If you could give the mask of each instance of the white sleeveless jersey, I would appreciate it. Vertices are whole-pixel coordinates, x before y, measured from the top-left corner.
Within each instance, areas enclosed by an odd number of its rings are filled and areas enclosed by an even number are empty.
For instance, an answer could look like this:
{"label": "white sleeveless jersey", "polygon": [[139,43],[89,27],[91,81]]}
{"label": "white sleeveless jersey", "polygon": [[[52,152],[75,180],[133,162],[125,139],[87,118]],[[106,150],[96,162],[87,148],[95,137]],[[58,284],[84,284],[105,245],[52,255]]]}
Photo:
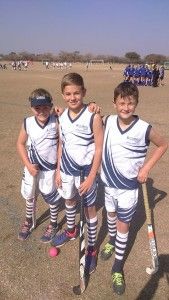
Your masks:
{"label": "white sleeveless jersey", "polygon": [[105,128],[103,150],[102,161],[101,174],[101,178],[103,182],[106,186],[121,189],[134,189],[138,187],[137,175],[140,168],[143,164],[146,156],[149,143],[149,134],[151,127],[149,124],[144,121],[140,120],[137,116],[134,122],[126,130],[122,131],[119,125],[118,119],[117,115],[112,115],[107,117]]}
{"label": "white sleeveless jersey", "polygon": [[79,170],[82,166],[86,172],[89,172],[93,159],[95,149],[93,129],[93,120],[94,114],[89,112],[86,105],[75,119],[71,119],[68,108],[63,113],[59,118],[60,128],[60,134],[62,142],[62,150],[61,169],[65,174],[69,175],[78,176],[79,174]]}
{"label": "white sleeveless jersey", "polygon": [[24,121],[24,124],[25,130],[28,136],[27,145],[27,149],[29,158],[32,163],[35,163],[39,165],[40,170],[47,171],[56,169],[57,156],[58,136],[59,135],[58,128],[58,123],[57,119],[54,115],[50,115],[50,116],[45,126],[43,127],[39,124],[34,116],[26,118]]}

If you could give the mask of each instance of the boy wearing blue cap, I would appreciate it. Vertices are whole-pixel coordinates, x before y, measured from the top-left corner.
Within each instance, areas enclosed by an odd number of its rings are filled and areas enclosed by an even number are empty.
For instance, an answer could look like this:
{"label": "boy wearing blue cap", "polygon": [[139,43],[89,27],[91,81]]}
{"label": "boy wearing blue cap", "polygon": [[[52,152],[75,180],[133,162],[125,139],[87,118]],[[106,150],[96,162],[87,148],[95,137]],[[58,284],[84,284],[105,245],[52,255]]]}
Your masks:
{"label": "boy wearing blue cap", "polygon": [[24,165],[24,170],[21,187],[21,193],[26,202],[26,218],[20,230],[18,237],[22,241],[28,238],[33,228],[33,220],[32,220],[34,205],[36,202],[38,194],[40,193],[45,202],[49,205],[50,211],[50,222],[41,238],[42,242],[46,243],[50,242],[58,230],[57,219],[59,207],[59,201],[60,197],[55,185],[55,173],[57,161],[58,131],[58,125],[57,116],[51,113],[52,105],[53,107],[52,98],[49,92],[44,89],[40,88],[33,91],[30,96],[29,99],[33,116],[25,118],[20,131],[17,143],[17,149],[22,161]]}

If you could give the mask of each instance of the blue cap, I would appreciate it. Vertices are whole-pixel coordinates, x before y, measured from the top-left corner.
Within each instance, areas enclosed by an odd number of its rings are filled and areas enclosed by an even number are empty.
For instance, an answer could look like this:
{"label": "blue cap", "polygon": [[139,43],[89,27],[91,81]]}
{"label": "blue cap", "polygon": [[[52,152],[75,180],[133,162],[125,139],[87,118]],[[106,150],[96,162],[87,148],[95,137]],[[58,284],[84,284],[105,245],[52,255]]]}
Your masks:
{"label": "blue cap", "polygon": [[50,97],[40,96],[35,97],[37,98],[32,98],[30,99],[31,105],[31,107],[42,106],[49,105],[47,106],[52,106],[52,101]]}

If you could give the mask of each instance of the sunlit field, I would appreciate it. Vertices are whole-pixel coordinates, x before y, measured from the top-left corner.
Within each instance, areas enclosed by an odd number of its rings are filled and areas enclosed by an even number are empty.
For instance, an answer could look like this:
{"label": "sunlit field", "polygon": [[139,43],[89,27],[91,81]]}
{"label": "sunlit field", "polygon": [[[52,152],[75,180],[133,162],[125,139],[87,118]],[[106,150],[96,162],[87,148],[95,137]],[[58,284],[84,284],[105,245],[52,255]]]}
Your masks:
{"label": "sunlit field", "polygon": [[[102,108],[101,115],[115,114],[112,104],[113,91],[117,84],[123,81],[124,65],[112,65],[112,70],[108,65],[92,65],[87,70],[86,65],[78,64],[72,65],[71,69],[57,70],[51,67],[47,71],[42,63],[33,63],[27,70],[15,71],[7,63],[7,70],[0,70],[0,105],[1,109],[0,132],[1,149],[0,154],[0,206],[1,234],[0,257],[1,265],[0,272],[1,278],[0,299],[5,300],[10,298],[14,300],[48,300],[65,299],[104,300],[119,299],[111,290],[111,268],[113,258],[106,262],[101,261],[99,255],[96,273],[91,275],[87,289],[83,295],[79,297],[73,296],[72,287],[79,283],[78,248],[78,239],[62,247],[58,257],[50,259],[48,253],[49,245],[40,243],[40,238],[44,229],[48,223],[49,210],[40,197],[37,210],[38,226],[32,233],[30,238],[24,242],[20,242],[17,238],[18,231],[25,215],[25,203],[20,194],[20,186],[22,175],[22,165],[16,151],[16,141],[24,117],[31,115],[28,98],[33,89],[41,87],[46,89],[52,94],[55,105],[65,106],[61,96],[60,84],[62,76],[69,72],[78,72],[83,76],[87,92],[84,103],[94,101]],[[168,176],[169,154],[168,151],[151,172],[148,182],[148,191],[150,198],[150,203],[154,213],[154,218],[160,263],[160,271],[151,277],[145,271],[146,267],[151,265],[151,259],[147,235],[147,228],[141,191],[140,192],[138,209],[132,224],[127,259],[124,267],[126,286],[126,292],[120,299],[137,300],[156,299],[167,300],[169,296],[168,282],[169,278],[169,253],[168,249],[169,239],[169,212],[168,205],[169,181]],[[169,103],[169,71],[165,71],[164,85],[156,88],[150,87],[139,87],[140,97],[136,112],[141,118],[148,122],[169,139],[168,111]],[[102,186],[99,186],[98,201],[98,217],[99,221],[98,232],[98,252],[107,240],[106,217],[104,209],[103,193]],[[59,215],[60,228],[65,229],[64,210],[62,206]],[[151,145],[149,153],[154,149]],[[80,217],[77,213],[77,223]]]}

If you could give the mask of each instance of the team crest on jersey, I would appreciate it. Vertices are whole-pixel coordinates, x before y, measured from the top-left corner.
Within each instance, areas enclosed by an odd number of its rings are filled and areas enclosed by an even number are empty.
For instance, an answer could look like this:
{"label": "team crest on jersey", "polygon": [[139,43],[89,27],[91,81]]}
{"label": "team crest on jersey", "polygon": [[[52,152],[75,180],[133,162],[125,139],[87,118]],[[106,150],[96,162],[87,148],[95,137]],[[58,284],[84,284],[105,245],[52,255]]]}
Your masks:
{"label": "team crest on jersey", "polygon": [[133,144],[138,143],[140,139],[135,137],[129,136],[127,136],[127,141],[128,139],[130,143]]}
{"label": "team crest on jersey", "polygon": [[87,126],[80,124],[76,124],[76,128],[77,130],[82,132],[83,130],[83,132],[88,130],[88,126]]}

